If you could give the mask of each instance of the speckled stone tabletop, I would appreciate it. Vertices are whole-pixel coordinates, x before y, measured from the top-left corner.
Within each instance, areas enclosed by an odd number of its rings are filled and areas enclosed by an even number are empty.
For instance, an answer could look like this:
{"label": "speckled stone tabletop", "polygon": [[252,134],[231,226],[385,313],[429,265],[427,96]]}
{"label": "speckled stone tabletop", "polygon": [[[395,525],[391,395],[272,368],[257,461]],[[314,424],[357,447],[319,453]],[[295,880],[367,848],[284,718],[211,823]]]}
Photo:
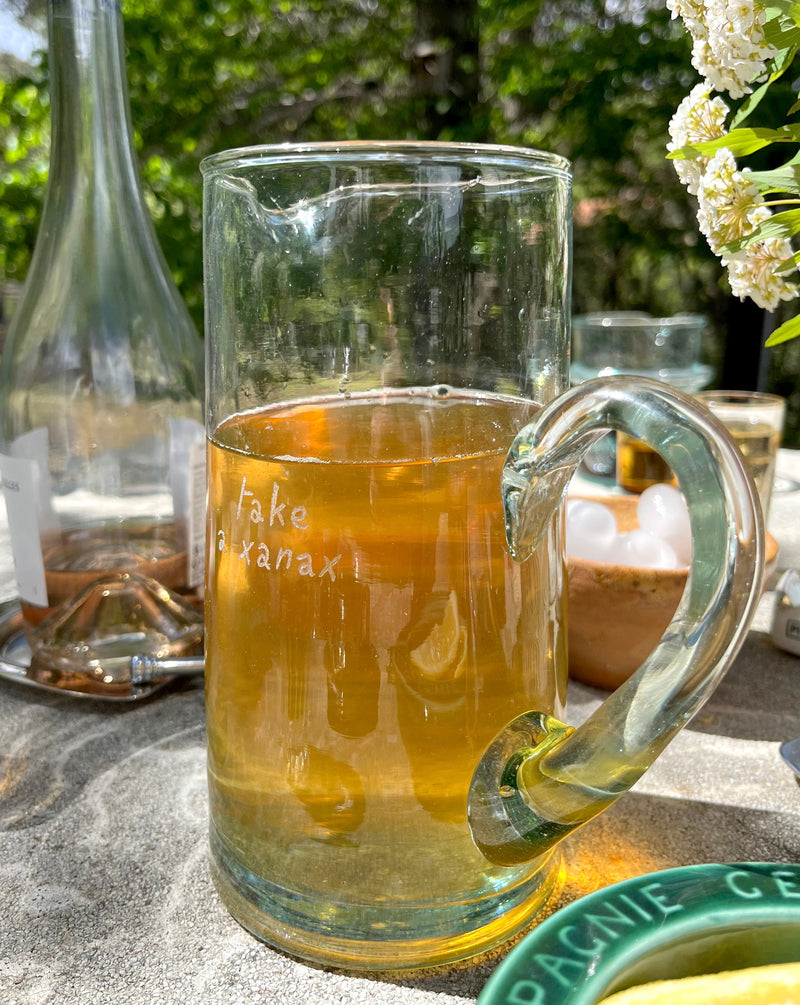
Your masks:
{"label": "speckled stone tabletop", "polygon": [[[258,943],[234,922],[217,898],[210,880],[207,858],[203,689],[199,681],[181,683],[145,702],[122,706],[72,699],[0,679],[0,1001],[6,1005],[217,1005],[351,1003],[426,1005],[474,1002],[502,953],[447,971],[388,976],[352,975],[307,966]],[[780,740],[800,735],[800,659],[773,647],[768,632],[774,595],[767,591],[741,653],[715,694],[629,795],[564,843],[565,871],[551,910],[608,883],[657,869],[707,861],[800,862],[800,787],[777,753]],[[770,529],[780,545],[779,568],[800,567],[800,455],[782,450]],[[603,698],[600,692],[572,683],[568,720],[579,721]],[[6,537],[0,541],[1,584],[7,597],[13,593]]]}

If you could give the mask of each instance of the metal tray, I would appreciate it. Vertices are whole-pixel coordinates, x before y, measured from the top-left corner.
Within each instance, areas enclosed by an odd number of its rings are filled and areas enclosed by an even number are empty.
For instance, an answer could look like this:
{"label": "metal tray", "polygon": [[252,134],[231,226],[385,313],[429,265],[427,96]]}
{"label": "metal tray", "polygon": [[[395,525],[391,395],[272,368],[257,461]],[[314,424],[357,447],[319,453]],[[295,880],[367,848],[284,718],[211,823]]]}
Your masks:
{"label": "metal tray", "polygon": [[30,676],[31,653],[24,633],[21,610],[18,600],[11,600],[0,603],[0,678],[18,683],[40,691],[94,701],[121,703],[137,702],[150,697],[173,681],[173,676],[166,676],[147,682],[116,686],[113,693],[93,693],[66,687],[47,684]]}

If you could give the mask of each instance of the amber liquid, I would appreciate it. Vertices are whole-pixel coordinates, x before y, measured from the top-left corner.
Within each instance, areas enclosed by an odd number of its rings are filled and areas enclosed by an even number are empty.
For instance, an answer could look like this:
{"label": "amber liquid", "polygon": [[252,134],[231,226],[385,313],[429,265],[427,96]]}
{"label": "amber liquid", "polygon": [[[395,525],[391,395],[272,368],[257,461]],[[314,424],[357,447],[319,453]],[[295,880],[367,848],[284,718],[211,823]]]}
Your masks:
{"label": "amber liquid", "polygon": [[[780,442],[780,431],[766,423],[737,422],[726,420],[725,425],[743,455],[758,492],[764,514],[768,514],[774,478],[777,453]],[[625,434],[617,433],[617,483],[628,491],[640,493],[653,484],[667,482],[675,483],[675,477],[669,466],[658,453],[646,444]]]}
{"label": "amber liquid", "polygon": [[49,534],[42,539],[42,553],[49,607],[42,607],[23,602],[22,609],[26,622],[31,626],[37,625],[60,605],[103,576],[118,572],[133,572],[152,579],[176,592],[187,593],[187,552],[179,546],[175,525],[172,521],[128,520],[100,522]]}
{"label": "amber liquid", "polygon": [[774,426],[761,422],[752,423],[726,420],[725,425],[744,457],[747,466],[757,489],[765,518],[769,511],[777,457],[781,434]]}
{"label": "amber liquid", "polygon": [[512,562],[506,545],[500,491],[500,471],[513,436],[530,416],[531,406],[513,399],[475,397],[466,392],[442,397],[403,394],[318,400],[231,418],[212,437],[209,458],[209,558],[207,576],[207,717],[212,835],[217,884],[235,915],[257,934],[302,956],[357,967],[404,967],[469,956],[520,927],[536,909],[537,866],[506,868],[491,865],[473,845],[466,819],[467,793],[474,769],[489,742],[514,716],[532,708],[560,714],[567,683],[561,564],[551,539],[524,565]]}
{"label": "amber liquid", "polygon": [[618,485],[630,492],[641,493],[653,484],[674,482],[675,477],[670,467],[657,451],[641,441],[622,433],[617,433],[617,461],[616,476]]}

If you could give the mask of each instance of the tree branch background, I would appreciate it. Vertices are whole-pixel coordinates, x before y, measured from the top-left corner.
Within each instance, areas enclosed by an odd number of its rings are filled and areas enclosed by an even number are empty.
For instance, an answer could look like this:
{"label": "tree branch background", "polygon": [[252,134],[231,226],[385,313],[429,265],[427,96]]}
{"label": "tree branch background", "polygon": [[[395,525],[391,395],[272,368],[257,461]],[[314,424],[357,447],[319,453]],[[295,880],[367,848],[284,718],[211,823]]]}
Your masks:
{"label": "tree branch background", "polygon": [[[173,0],[123,0],[130,98],[142,179],[162,249],[199,328],[202,324],[201,157],[218,150],[260,143],[356,139],[430,139],[521,144],[558,152],[572,161],[575,181],[574,312],[631,308],[665,316],[685,310],[707,314],[712,322],[707,355],[716,368],[716,386],[762,386],[789,399],[787,445],[800,446],[800,345],[789,343],[764,353],[762,341],[778,320],[730,297],[723,271],[696,228],[695,208],[665,157],[669,117],[698,77],[690,65],[690,40],[662,3],[645,0],[435,0]],[[27,66],[11,56],[0,57],[0,278],[24,280],[35,239],[47,175],[49,131],[47,58],[43,52]],[[44,24],[43,0],[0,0],[34,26]]]}

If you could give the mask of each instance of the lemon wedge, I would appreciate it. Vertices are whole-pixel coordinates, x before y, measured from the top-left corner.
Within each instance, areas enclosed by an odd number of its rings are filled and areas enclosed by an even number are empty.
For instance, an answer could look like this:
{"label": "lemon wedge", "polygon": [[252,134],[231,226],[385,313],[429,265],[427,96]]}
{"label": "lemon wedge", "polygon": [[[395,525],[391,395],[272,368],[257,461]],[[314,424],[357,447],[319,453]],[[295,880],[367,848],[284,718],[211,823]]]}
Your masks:
{"label": "lemon wedge", "polygon": [[800,1005],[800,962],[754,967],[671,980],[658,981],[629,988],[602,1000],[601,1005],[691,1005]]}
{"label": "lemon wedge", "polygon": [[446,604],[442,621],[434,626],[421,644],[410,652],[411,663],[426,677],[438,680],[454,679],[464,672],[466,657],[466,626],[460,623],[456,591],[451,591]]}

